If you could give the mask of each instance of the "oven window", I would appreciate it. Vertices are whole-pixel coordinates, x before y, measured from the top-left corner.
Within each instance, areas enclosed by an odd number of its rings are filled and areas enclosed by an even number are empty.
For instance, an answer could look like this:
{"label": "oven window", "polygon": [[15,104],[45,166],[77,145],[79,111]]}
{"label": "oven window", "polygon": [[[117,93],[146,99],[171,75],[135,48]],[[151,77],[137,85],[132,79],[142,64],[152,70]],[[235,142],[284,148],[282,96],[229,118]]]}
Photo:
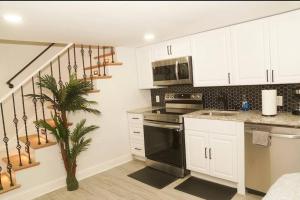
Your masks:
{"label": "oven window", "polygon": [[148,159],[168,164],[179,167],[182,167],[184,162],[184,134],[180,134],[177,130],[171,129],[161,128],[149,126],[144,126],[145,151],[146,157]]}
{"label": "oven window", "polygon": [[179,80],[188,79],[189,79],[189,68],[188,63],[179,63],[178,66],[178,76]]}
{"label": "oven window", "polygon": [[153,68],[153,77],[154,81],[161,81],[176,80],[176,74],[175,65],[164,65],[166,66],[158,67]]}

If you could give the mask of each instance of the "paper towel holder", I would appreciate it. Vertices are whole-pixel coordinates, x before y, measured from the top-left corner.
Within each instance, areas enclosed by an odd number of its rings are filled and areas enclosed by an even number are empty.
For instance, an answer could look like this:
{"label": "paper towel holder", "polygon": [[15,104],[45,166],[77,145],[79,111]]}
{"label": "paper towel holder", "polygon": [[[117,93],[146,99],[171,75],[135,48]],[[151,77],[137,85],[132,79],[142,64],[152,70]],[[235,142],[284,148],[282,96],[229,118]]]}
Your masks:
{"label": "paper towel holder", "polygon": [[261,91],[262,95],[262,115],[268,117],[273,117],[277,115],[277,90],[275,89],[266,89]]}

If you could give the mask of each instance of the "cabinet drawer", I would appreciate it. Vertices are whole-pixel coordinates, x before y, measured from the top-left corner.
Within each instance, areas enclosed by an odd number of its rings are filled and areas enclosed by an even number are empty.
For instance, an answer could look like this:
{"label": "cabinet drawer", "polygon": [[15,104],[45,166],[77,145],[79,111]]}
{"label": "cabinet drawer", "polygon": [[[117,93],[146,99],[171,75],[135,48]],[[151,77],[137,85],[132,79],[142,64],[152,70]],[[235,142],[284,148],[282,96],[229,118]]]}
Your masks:
{"label": "cabinet drawer", "polygon": [[145,157],[145,151],[144,144],[139,143],[136,141],[132,141],[131,146],[131,153],[135,155]]}
{"label": "cabinet drawer", "polygon": [[130,124],[138,124],[142,125],[143,123],[143,115],[141,114],[135,114],[132,113],[128,114],[128,120]]}
{"label": "cabinet drawer", "polygon": [[143,127],[135,126],[131,126],[130,128],[129,126],[130,137],[134,139],[135,138],[142,139],[143,141],[144,137],[144,134]]}
{"label": "cabinet drawer", "polygon": [[228,121],[217,120],[203,119],[185,118],[185,129],[188,130],[193,130],[206,132],[213,133],[211,134],[216,133],[230,135],[236,135],[236,123],[238,122]]}
{"label": "cabinet drawer", "polygon": [[185,129],[190,130],[195,130],[207,132],[210,131],[211,127],[210,128],[211,122],[211,120],[203,119],[189,118],[185,118],[184,121]]}

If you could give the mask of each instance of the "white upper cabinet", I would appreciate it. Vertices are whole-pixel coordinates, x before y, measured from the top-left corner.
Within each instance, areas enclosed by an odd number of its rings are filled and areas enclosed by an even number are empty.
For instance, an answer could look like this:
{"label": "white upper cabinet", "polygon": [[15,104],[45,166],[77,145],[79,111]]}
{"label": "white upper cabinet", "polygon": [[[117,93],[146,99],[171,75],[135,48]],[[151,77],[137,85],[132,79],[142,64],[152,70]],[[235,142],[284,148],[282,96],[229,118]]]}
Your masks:
{"label": "white upper cabinet", "polygon": [[136,60],[138,76],[139,86],[140,89],[149,89],[154,88],[153,83],[153,78],[151,60],[151,47],[147,46],[145,47],[137,48],[136,51]]}
{"label": "white upper cabinet", "polygon": [[230,72],[230,55],[229,32],[227,28],[223,28],[194,35],[191,40],[192,52],[193,68],[193,72],[194,86],[198,87],[205,86],[218,86],[229,85],[233,80],[232,74]]}
{"label": "white upper cabinet", "polygon": [[300,11],[298,10],[275,16],[270,18],[271,30],[271,64],[273,77],[272,78],[272,82],[277,83],[300,83]]}
{"label": "white upper cabinet", "polygon": [[190,39],[189,37],[185,37],[183,38],[177,39],[168,41],[153,45],[152,48],[152,61],[154,61],[168,59],[179,57],[187,56],[191,55]]}
{"label": "white upper cabinet", "polygon": [[270,59],[269,37],[269,33],[266,21],[265,19],[261,20],[257,20],[237,25],[230,27],[230,38],[231,42],[232,62],[233,72],[235,79],[235,84],[240,85],[244,85],[265,84],[270,83],[271,78]]}

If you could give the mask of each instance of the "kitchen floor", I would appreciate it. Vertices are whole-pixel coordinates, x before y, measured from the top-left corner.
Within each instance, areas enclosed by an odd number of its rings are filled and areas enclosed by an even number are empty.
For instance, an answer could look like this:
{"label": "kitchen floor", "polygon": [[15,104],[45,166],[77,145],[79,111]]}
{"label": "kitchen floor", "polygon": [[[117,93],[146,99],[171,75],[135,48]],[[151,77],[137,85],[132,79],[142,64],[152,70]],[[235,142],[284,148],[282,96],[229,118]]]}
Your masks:
{"label": "kitchen floor", "polygon": [[[160,190],[144,184],[133,179],[128,177],[127,175],[140,169],[145,166],[143,162],[137,161],[132,161],[125,164],[110,170],[80,181],[80,189],[74,192],[69,192],[64,188],[55,191],[40,197],[35,200],[72,200],[76,199],[85,200],[97,200],[101,199],[106,200],[201,200],[200,198],[175,190],[174,187],[175,187],[186,179],[179,179],[166,187]],[[246,196],[236,195],[232,200],[258,200],[262,198],[253,195],[247,194]]]}

